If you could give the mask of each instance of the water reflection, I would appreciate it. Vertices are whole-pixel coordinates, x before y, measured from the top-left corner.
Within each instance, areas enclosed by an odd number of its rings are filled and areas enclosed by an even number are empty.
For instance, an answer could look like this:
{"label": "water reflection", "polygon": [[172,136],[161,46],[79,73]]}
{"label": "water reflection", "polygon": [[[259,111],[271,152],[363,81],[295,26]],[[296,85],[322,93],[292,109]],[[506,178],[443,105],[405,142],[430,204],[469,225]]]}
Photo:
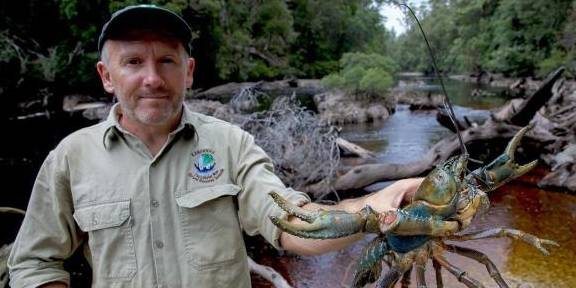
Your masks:
{"label": "water reflection", "polygon": [[[509,92],[506,88],[489,86],[489,85],[468,82],[447,78],[443,78],[446,90],[453,104],[458,106],[471,107],[478,109],[488,109],[500,106],[506,102]],[[398,91],[407,90],[414,92],[421,92],[425,94],[431,93],[436,94],[442,94],[440,83],[435,77],[408,75],[410,76],[400,76],[398,80]]]}
{"label": "water reflection", "polygon": [[[378,160],[387,163],[406,163],[415,161],[422,157],[429,149],[432,146],[443,138],[449,136],[452,132],[439,124],[435,119],[436,115],[436,111],[410,111],[407,105],[398,105],[395,113],[383,122],[370,123],[346,125],[342,128],[341,136],[346,139],[372,151],[376,151]],[[457,106],[456,105],[455,110],[456,115],[467,115],[470,119],[487,118],[490,112],[485,110],[478,110]]]}

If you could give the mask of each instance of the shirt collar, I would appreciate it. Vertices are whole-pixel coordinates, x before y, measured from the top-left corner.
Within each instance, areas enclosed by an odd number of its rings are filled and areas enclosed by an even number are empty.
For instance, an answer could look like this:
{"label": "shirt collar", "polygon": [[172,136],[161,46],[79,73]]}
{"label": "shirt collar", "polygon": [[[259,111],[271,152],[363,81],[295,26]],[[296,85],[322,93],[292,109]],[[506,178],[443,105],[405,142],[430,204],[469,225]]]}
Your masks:
{"label": "shirt collar", "polygon": [[[102,141],[104,148],[108,150],[115,143],[116,143],[123,134],[130,133],[120,126],[119,121],[119,103],[115,103],[112,107],[104,123],[104,132],[102,136]],[[192,138],[196,134],[194,126],[194,119],[193,114],[184,103],[182,116],[179,124],[172,134],[183,133],[183,137],[188,138]]]}

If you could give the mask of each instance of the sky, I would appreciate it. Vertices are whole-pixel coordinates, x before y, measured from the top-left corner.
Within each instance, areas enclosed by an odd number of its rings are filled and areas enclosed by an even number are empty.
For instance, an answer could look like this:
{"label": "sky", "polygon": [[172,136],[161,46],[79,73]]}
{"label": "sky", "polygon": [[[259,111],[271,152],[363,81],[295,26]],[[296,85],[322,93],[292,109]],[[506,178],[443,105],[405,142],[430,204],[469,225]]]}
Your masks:
{"label": "sky", "polygon": [[[397,35],[401,34],[405,32],[407,28],[404,22],[404,13],[405,9],[401,9],[394,5],[388,4],[384,4],[381,9],[380,12],[383,16],[387,18],[385,24],[388,29],[395,31]],[[428,0],[409,0],[405,1],[412,9],[419,7],[422,4],[426,4]]]}

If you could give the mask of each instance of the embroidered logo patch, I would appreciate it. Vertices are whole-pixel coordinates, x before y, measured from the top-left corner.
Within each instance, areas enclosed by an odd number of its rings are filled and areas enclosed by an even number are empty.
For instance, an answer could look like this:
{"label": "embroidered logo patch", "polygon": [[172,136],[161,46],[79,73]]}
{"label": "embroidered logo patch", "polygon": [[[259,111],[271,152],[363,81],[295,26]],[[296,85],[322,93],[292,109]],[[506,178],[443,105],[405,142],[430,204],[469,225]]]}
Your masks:
{"label": "embroidered logo patch", "polygon": [[189,172],[188,176],[193,178],[194,180],[205,183],[212,182],[219,178],[223,172],[223,168],[218,169],[215,157],[215,152],[210,149],[202,149],[192,153],[194,167],[193,171]]}

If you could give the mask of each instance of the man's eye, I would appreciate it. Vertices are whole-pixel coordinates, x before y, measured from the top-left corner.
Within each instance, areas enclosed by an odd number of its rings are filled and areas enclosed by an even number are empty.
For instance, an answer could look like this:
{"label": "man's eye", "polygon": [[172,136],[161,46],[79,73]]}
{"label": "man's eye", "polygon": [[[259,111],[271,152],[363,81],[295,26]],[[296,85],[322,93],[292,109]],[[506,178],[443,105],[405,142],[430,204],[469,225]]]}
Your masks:
{"label": "man's eye", "polygon": [[142,63],[143,62],[139,59],[137,58],[133,58],[131,59],[130,59],[126,62],[130,65],[137,65]]}
{"label": "man's eye", "polygon": [[162,58],[160,62],[164,64],[176,63],[175,62],[172,58],[171,58]]}

